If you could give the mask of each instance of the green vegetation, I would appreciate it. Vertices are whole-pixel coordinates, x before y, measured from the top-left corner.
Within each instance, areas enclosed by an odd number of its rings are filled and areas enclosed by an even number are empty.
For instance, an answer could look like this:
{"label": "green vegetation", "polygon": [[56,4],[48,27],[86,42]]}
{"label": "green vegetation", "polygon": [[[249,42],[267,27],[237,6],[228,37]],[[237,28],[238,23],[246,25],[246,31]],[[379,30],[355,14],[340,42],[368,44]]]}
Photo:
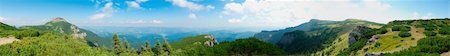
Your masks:
{"label": "green vegetation", "polygon": [[439,31],[439,33],[445,35],[450,34],[450,27],[449,26],[447,27],[442,27]]}
{"label": "green vegetation", "polygon": [[404,56],[402,55],[409,56],[439,56],[439,54],[446,52],[450,50],[450,44],[447,43],[450,43],[450,38],[446,37],[428,37],[423,39],[422,39],[418,41],[418,46],[410,48],[409,49],[397,52],[391,53],[386,54],[386,56]]}
{"label": "green vegetation", "polygon": [[438,34],[436,33],[431,31],[427,31],[423,33],[427,36],[436,36]]}
{"label": "green vegetation", "polygon": [[36,37],[40,35],[41,33],[35,30],[25,29],[18,29],[12,26],[5,24],[4,24],[0,22],[0,38],[5,37],[14,37],[20,39],[24,38],[25,37]]}
{"label": "green vegetation", "polygon": [[378,35],[379,34],[384,34],[388,32],[388,30],[386,29],[379,29]]}
{"label": "green vegetation", "polygon": [[206,38],[203,37],[208,35],[200,35],[198,36],[193,36],[185,38],[177,42],[175,42],[171,45],[175,47],[177,53],[183,54],[183,55],[202,56],[224,55],[226,56],[229,55],[240,55],[244,56],[255,55],[285,55],[286,53],[274,45],[259,40],[255,38],[239,39],[234,41],[228,42],[222,42],[219,44],[213,46],[209,46],[203,43],[206,41],[210,41],[208,40],[210,39]]}
{"label": "green vegetation", "polygon": [[151,56],[155,55],[153,51],[149,42],[147,41],[145,44],[145,46],[141,47],[142,52],[141,50],[141,55],[146,55]]}
{"label": "green vegetation", "polygon": [[53,33],[45,33],[37,37],[27,37],[20,40],[20,41],[9,44],[1,45],[0,48],[0,55],[3,56],[36,56],[34,55],[41,56],[59,56],[68,55],[72,55],[91,56],[89,55],[98,56],[111,56],[112,53],[109,53],[108,50],[105,49],[100,47],[96,48],[97,47],[91,47],[86,44],[85,41],[77,39],[73,39],[73,38],[69,36],[61,35]]}
{"label": "green vegetation", "polygon": [[398,36],[403,37],[410,37],[412,35],[407,31],[400,31],[400,34],[399,32]]}

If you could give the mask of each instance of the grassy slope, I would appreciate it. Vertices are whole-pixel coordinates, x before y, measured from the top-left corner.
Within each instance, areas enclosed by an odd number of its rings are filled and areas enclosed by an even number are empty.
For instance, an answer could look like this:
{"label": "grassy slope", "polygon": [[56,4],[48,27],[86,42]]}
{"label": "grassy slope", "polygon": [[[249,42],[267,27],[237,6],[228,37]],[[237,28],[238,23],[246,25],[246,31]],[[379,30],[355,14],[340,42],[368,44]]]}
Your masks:
{"label": "grassy slope", "polygon": [[187,37],[179,41],[172,43],[171,44],[174,48],[179,49],[183,49],[195,47],[200,46],[202,46],[204,42],[208,41],[209,40],[211,39],[205,38],[203,37],[208,35],[199,35],[197,36],[193,36]]}
{"label": "grassy slope", "polygon": [[[407,37],[399,37],[398,35],[400,31],[392,31],[390,26],[393,24],[388,24],[388,26],[382,26],[387,28],[385,29],[389,29],[387,33],[385,34],[377,34],[376,36],[380,37],[379,38],[379,40],[375,43],[380,43],[380,46],[376,47],[374,42],[373,44],[364,46],[362,50],[357,51],[356,56],[364,56],[364,55],[366,52],[363,51],[363,49],[368,48],[367,53],[389,53],[395,52],[407,49],[411,47],[416,46],[418,41],[426,37],[424,33],[426,31],[423,27],[419,27],[415,25],[420,25],[424,22],[420,22],[416,21],[414,22],[407,26],[409,26],[411,27],[410,31],[407,31],[413,36]],[[449,37],[448,35],[444,35],[438,34],[435,36],[444,36]],[[441,23],[434,23],[437,24],[443,24]],[[432,31],[435,32],[437,32],[437,30]],[[449,22],[448,20],[444,22]],[[431,22],[435,22],[433,21],[428,21]],[[449,25],[450,25],[450,24],[446,24]]]}
{"label": "grassy slope", "polygon": [[[328,47],[314,54],[314,55],[318,55],[321,56],[326,55],[335,56],[345,49],[348,48],[348,38],[349,34],[353,28],[348,28],[346,29],[341,32],[340,33],[336,39],[332,42],[331,46]],[[333,24],[327,26],[334,27],[342,27],[342,25],[347,25],[345,24],[352,25],[359,25],[366,26],[370,28],[380,28],[384,25],[383,24],[375,23],[367,21],[355,19],[347,19],[345,23]],[[348,27],[355,27],[353,26],[345,26]]]}

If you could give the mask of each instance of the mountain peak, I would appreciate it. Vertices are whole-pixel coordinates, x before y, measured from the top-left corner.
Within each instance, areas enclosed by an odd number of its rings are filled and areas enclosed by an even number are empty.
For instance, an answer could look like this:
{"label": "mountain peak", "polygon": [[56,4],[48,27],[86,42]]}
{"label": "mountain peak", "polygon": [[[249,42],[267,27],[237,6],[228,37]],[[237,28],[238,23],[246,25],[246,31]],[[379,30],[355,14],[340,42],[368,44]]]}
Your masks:
{"label": "mountain peak", "polygon": [[58,17],[54,18],[51,22],[57,22],[66,21],[64,19],[60,17]]}
{"label": "mountain peak", "polygon": [[355,19],[347,19],[345,20],[343,21],[365,21],[367,20]]}
{"label": "mountain peak", "polygon": [[316,19],[310,19],[310,22],[320,21],[322,20]]}

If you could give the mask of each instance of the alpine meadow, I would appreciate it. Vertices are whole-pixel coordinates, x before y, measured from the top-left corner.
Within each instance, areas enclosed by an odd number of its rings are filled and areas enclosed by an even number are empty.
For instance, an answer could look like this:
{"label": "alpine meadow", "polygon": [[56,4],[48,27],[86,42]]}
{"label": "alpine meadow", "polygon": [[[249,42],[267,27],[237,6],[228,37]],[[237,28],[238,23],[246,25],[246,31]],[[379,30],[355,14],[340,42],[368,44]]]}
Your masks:
{"label": "alpine meadow", "polygon": [[0,0],[0,56],[450,56],[450,0]]}

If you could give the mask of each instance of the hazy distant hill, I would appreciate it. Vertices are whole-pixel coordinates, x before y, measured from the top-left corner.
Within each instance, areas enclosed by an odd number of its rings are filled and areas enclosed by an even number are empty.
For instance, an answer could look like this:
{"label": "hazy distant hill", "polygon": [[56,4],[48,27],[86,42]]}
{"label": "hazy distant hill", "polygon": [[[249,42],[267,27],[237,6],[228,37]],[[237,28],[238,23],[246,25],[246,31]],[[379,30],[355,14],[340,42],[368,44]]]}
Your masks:
{"label": "hazy distant hill", "polygon": [[[109,40],[106,41],[110,41],[111,38],[112,40],[113,33],[118,33],[121,39],[125,39],[129,41],[131,45],[132,46],[137,48],[144,44],[147,41],[152,41],[149,43],[154,44],[154,40],[155,41],[159,39],[160,41],[163,37],[165,38],[170,42],[174,42],[182,40],[184,38],[191,36],[195,36],[203,34],[209,34],[215,37],[218,42],[227,41],[234,41],[235,39],[246,38],[253,36],[256,32],[246,31],[223,30],[211,29],[204,29],[190,28],[186,28],[166,27],[131,27],[111,26],[85,26],[81,28],[90,30],[98,35],[104,38]],[[113,43],[107,43],[106,44],[110,45]]]}

